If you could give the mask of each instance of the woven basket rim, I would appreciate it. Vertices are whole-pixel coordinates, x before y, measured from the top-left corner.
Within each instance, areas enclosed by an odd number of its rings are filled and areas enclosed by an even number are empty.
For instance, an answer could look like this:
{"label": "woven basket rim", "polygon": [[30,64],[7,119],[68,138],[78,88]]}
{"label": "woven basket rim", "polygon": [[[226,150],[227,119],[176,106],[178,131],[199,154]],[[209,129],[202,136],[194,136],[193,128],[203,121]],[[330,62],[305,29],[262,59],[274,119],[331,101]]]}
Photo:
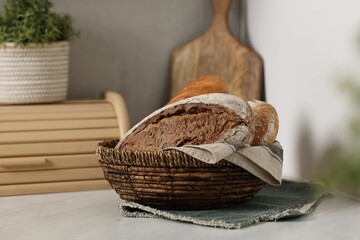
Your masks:
{"label": "woven basket rim", "polygon": [[50,47],[67,47],[70,45],[70,41],[57,41],[59,42],[45,43],[30,43],[23,46],[13,42],[5,42],[0,45],[0,48],[15,49],[40,49]]}
{"label": "woven basket rim", "polygon": [[96,154],[98,158],[101,163],[110,164],[115,164],[129,166],[161,167],[199,168],[208,168],[231,167],[242,168],[234,164],[225,160],[222,160],[215,164],[211,164],[203,162],[185,153],[173,149],[164,151],[136,151],[115,149],[114,147],[119,140],[117,139],[111,139],[98,143],[96,150]]}

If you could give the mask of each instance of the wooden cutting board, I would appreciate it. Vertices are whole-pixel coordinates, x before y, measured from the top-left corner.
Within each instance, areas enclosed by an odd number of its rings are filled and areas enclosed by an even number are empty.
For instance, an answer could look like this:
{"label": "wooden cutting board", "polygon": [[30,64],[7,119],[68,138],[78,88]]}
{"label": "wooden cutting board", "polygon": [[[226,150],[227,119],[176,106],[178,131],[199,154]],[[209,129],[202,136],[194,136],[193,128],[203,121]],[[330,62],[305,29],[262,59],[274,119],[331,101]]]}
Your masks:
{"label": "wooden cutting board", "polygon": [[213,0],[214,17],[212,23],[209,28],[204,34],[187,44],[179,47],[174,50],[172,54],[172,69],[171,90],[170,94],[172,98],[184,87],[191,81],[196,79],[201,76],[210,75],[217,75],[224,79],[228,82],[230,94],[233,94],[247,100],[260,99],[262,84],[262,77],[263,65],[261,57],[253,51],[239,42],[230,31],[228,21],[228,12],[231,4],[231,0]]}

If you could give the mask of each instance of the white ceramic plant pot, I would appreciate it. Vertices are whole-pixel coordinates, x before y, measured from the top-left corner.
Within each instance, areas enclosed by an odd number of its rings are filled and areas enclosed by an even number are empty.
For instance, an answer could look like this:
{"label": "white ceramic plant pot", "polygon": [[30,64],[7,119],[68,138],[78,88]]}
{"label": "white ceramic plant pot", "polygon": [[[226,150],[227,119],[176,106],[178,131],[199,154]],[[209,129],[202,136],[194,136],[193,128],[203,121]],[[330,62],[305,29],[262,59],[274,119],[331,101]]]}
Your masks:
{"label": "white ceramic plant pot", "polygon": [[0,103],[14,104],[37,103],[44,103],[61,101],[66,99],[68,90],[69,68],[69,42],[59,42],[55,43],[39,45],[35,44],[26,45],[25,47],[17,46],[13,43],[5,43],[0,48]]}

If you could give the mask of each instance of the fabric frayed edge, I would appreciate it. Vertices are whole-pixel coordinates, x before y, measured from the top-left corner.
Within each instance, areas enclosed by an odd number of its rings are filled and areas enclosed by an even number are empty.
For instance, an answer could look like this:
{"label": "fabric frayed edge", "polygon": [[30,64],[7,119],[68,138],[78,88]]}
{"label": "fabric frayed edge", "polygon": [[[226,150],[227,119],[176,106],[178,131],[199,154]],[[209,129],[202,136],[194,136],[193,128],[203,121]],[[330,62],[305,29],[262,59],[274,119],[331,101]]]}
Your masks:
{"label": "fabric frayed edge", "polygon": [[[238,228],[241,228],[249,226],[252,224],[260,222],[266,222],[275,221],[283,218],[290,217],[294,217],[307,215],[313,213],[320,204],[326,197],[329,193],[330,192],[323,192],[317,199],[301,203],[297,203],[294,207],[290,207],[282,210],[275,211],[271,213],[258,216],[243,223],[240,223]],[[309,204],[311,204],[311,207],[306,210],[305,212],[301,212],[300,209]]]}
{"label": "fabric frayed edge", "polygon": [[[209,221],[205,220],[201,220],[190,217],[177,215],[161,210],[159,210],[146,206],[132,202],[127,201],[123,201],[119,206],[124,216],[129,217],[142,218],[140,217],[149,218],[166,219],[197,224],[198,225],[214,227],[222,228],[235,229],[235,224],[230,224],[224,221],[217,221],[213,220]],[[129,211],[125,208],[137,209],[142,211],[134,211],[136,212]]]}
{"label": "fabric frayed edge", "polygon": [[[124,217],[151,218],[162,218],[179,221],[192,223],[204,226],[219,228],[232,229],[240,229],[260,222],[275,221],[287,217],[294,217],[298,216],[307,215],[315,211],[324,198],[329,194],[329,191],[325,191],[317,196],[317,198],[312,200],[301,203],[297,203],[293,206],[285,209],[279,210],[269,213],[260,215],[243,222],[239,223],[230,223],[223,221],[215,220],[211,220],[211,221],[195,219],[191,217],[183,216],[178,215],[146,206],[136,203],[127,201],[123,201],[119,206],[123,213]],[[301,212],[300,209],[309,204],[312,206],[305,211],[306,212]],[[137,209],[142,211],[130,211],[125,208]]]}

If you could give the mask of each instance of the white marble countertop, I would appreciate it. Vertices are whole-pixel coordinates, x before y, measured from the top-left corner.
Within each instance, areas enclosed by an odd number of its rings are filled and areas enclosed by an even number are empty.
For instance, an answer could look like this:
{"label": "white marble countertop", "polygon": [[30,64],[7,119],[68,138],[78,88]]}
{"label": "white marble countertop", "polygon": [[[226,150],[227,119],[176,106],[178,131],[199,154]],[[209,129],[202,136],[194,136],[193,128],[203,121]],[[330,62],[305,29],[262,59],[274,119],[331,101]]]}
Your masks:
{"label": "white marble countertop", "polygon": [[360,203],[340,197],[332,197],[325,200],[313,214],[290,220],[257,224],[240,230],[227,230],[200,226],[192,224],[160,219],[139,219],[123,217],[117,207],[119,202],[118,195],[112,190],[96,191],[78,192],[6,197],[0,197],[0,239],[7,240],[33,239],[37,240],[68,239],[103,239],[129,240],[136,239],[142,240],[181,239],[204,239],[208,240],[215,239],[236,239],[297,240],[324,239],[328,240],[337,239],[343,240],[360,238]]}

